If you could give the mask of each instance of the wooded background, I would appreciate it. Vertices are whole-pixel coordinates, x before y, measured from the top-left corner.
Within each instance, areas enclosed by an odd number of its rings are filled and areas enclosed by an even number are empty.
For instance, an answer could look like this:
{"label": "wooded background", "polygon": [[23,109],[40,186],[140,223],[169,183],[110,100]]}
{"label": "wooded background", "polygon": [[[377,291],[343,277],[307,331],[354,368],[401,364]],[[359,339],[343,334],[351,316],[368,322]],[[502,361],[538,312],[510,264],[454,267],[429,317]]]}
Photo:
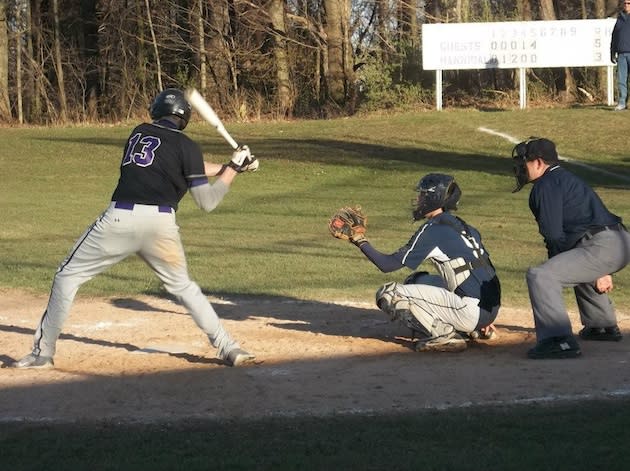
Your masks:
{"label": "wooded background", "polygon": [[[167,87],[195,86],[223,116],[239,119],[317,117],[351,114],[364,110],[431,107],[434,102],[434,72],[421,70],[421,23],[586,19],[614,16],[620,8],[616,0],[155,0],[0,0],[0,122],[13,123],[115,122],[137,116],[145,118],[147,108],[155,94]],[[605,100],[605,68],[601,68],[533,69],[528,71],[529,98],[547,104]],[[518,82],[514,69],[488,69],[472,71],[444,71],[444,104],[463,106],[518,102]]]}

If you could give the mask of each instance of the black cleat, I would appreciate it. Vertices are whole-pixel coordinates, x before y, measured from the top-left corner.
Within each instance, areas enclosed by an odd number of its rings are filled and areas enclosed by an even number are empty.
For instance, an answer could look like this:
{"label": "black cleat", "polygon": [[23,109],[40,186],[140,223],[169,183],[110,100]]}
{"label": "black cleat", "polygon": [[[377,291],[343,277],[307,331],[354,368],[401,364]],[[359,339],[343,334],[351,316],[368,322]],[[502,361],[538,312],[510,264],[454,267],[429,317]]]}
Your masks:
{"label": "black cleat", "polygon": [[528,350],[527,355],[529,359],[554,359],[575,358],[581,356],[581,350],[575,338],[571,336],[550,337],[537,342],[536,346]]}
{"label": "black cleat", "polygon": [[611,341],[620,341],[623,337],[617,325],[613,325],[615,326],[602,328],[590,327],[584,327],[579,333],[580,338],[584,340]]}

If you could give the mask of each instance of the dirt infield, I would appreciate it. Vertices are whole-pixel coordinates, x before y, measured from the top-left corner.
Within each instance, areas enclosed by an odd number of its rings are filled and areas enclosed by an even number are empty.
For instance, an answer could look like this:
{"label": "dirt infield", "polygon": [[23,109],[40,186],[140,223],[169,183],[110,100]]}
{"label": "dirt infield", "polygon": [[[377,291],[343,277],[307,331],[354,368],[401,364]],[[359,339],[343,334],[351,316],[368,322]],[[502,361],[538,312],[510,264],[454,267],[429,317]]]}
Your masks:
{"label": "dirt infield", "polygon": [[[192,418],[234,419],[279,416],[392,413],[422,409],[630,395],[630,315],[619,311],[619,325],[628,337],[617,343],[582,342],[583,357],[576,360],[548,361],[527,360],[524,353],[534,340],[530,309],[503,308],[496,322],[500,336],[495,340],[474,343],[463,353],[415,353],[409,349],[406,330],[390,322],[370,304],[338,304],[277,298],[210,299],[229,330],[244,347],[258,355],[256,364],[241,368],[224,367],[214,356],[214,351],[181,306],[165,298],[144,296],[131,299],[77,299],[60,339],[54,371],[0,369],[0,422],[102,420],[141,422],[170,421]],[[1,291],[0,296],[0,362],[4,365],[28,352],[35,326],[46,304],[46,297],[35,297],[16,291]],[[573,312],[574,331],[580,327]]]}

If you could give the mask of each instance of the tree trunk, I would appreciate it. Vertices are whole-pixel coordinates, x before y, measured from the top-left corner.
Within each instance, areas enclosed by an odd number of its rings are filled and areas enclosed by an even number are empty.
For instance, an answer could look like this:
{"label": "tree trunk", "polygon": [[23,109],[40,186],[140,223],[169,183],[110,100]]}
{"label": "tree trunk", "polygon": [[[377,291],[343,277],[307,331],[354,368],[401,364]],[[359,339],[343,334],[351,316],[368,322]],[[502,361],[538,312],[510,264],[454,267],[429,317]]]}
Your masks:
{"label": "tree trunk", "polygon": [[199,69],[199,86],[202,95],[205,95],[207,86],[207,60],[205,44],[204,17],[204,0],[198,0],[197,7],[196,23],[198,52],[197,50]]}
{"label": "tree trunk", "polygon": [[377,53],[381,62],[386,63],[390,55],[388,52],[389,48],[389,40],[387,32],[387,23],[391,20],[387,16],[387,0],[376,0],[376,24],[375,26],[377,34]]}
{"label": "tree trunk", "polygon": [[532,9],[531,0],[518,0],[518,8],[520,19],[524,21],[531,21],[533,18],[532,13]]}
{"label": "tree trunk", "polygon": [[[561,93],[563,101],[570,101],[576,89],[575,82],[570,68],[566,67],[564,69],[564,89]],[[553,0],[540,0],[541,12],[543,20],[550,21],[556,20],[557,18],[554,7],[554,3]]]}
{"label": "tree trunk", "polygon": [[398,31],[400,56],[402,60],[400,67],[400,75],[399,79],[404,82],[413,82],[419,80],[419,70],[421,69],[419,51],[419,29],[417,19],[417,7],[416,2],[410,1],[402,1],[399,7],[398,20]]}
{"label": "tree trunk", "polygon": [[23,102],[23,59],[22,55],[23,49],[22,45],[24,32],[22,28],[23,26],[23,20],[21,16],[21,9],[17,7],[15,22],[17,26],[16,37],[16,43],[15,47],[16,53],[15,61],[16,75],[15,79],[16,85],[16,104],[18,121],[19,125],[24,123]]}
{"label": "tree trunk", "polygon": [[344,17],[344,0],[324,0],[326,15],[325,29],[327,38],[328,68],[328,74],[326,78],[329,99],[340,107],[344,106],[346,99],[346,91],[344,71],[344,30],[342,24],[342,20]]}
{"label": "tree trunk", "polygon": [[60,110],[59,118],[63,122],[67,122],[67,101],[63,68],[63,64],[61,52],[61,35],[59,17],[59,13],[58,0],[52,0],[53,25],[54,33],[54,56],[55,70],[57,79],[58,99]]}
{"label": "tree trunk", "polygon": [[24,61],[26,65],[25,89],[26,107],[25,117],[27,121],[32,121],[35,114],[39,117],[41,108],[35,85],[35,68],[33,64],[35,63],[33,37],[33,21],[31,3],[30,1],[25,4],[26,12],[25,24],[26,30],[26,35],[25,56]]}
{"label": "tree trunk", "polygon": [[351,41],[350,24],[351,18],[352,0],[344,0],[342,3],[342,20],[341,24],[342,32],[342,36],[344,79],[346,97],[352,96],[354,92],[354,58],[353,49]]}
{"label": "tree trunk", "polygon": [[100,94],[99,85],[99,70],[98,65],[99,61],[98,52],[98,32],[96,2],[89,0],[82,0],[80,4],[81,29],[81,33],[79,37],[80,43],[80,53],[85,65],[85,86],[84,97],[86,117],[89,121],[98,119],[98,98]]}
{"label": "tree trunk", "polygon": [[5,121],[11,121],[10,102],[8,92],[9,88],[8,74],[9,60],[8,24],[6,15],[7,11],[7,0],[0,0],[0,120]]}
{"label": "tree trunk", "polygon": [[272,0],[269,5],[269,14],[273,29],[273,41],[274,43],[273,52],[276,68],[276,86],[277,92],[276,101],[278,110],[278,114],[282,117],[291,117],[293,106],[292,90],[286,36],[285,9],[284,11],[285,0]]}
{"label": "tree trunk", "polygon": [[145,32],[146,30],[142,4],[141,0],[135,0],[133,4],[133,15],[136,20],[138,38],[135,49],[137,58],[135,64],[136,69],[135,74],[138,79],[138,87],[141,93],[146,94],[149,87],[146,66],[146,57],[147,57]]}
{"label": "tree trunk", "polygon": [[231,66],[232,62],[232,56],[228,45],[226,39],[230,37],[230,25],[229,6],[227,0],[212,0],[210,7],[211,11],[209,17],[210,24],[207,36],[208,42],[208,57],[209,73],[212,81],[207,84],[209,94],[214,96],[212,101],[217,102],[225,109],[230,104],[230,97],[236,92],[236,77]]}
{"label": "tree trunk", "polygon": [[145,0],[147,19],[151,35],[152,42],[154,50],[157,70],[156,72],[158,84],[158,87],[160,91],[164,90],[162,79],[162,74],[160,58],[159,50],[158,45],[156,38],[152,20],[151,11],[149,0]]}
{"label": "tree trunk", "polygon": [[41,122],[44,115],[44,106],[46,106],[47,116],[49,118],[52,106],[46,92],[46,86],[47,80],[43,72],[44,64],[43,54],[42,21],[41,3],[37,0],[31,0],[30,5],[30,36],[32,39],[31,64],[31,73],[34,82],[32,92],[32,104],[29,116],[32,121]]}

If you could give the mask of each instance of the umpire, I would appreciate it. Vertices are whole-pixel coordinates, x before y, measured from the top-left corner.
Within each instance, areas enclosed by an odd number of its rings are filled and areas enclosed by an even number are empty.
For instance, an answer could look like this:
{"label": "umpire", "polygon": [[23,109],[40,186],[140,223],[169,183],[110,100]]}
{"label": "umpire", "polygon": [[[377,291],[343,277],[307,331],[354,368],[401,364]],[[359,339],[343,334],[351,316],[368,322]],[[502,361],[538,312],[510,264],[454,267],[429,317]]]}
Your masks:
{"label": "umpire", "polygon": [[555,144],[546,138],[531,138],[514,146],[512,155],[517,186],[512,192],[517,192],[529,182],[533,183],[529,198],[529,204],[547,248],[549,259],[541,265],[528,269],[526,277],[535,323],[537,342],[528,352],[528,357],[535,359],[579,357],[581,353],[578,342],[573,335],[562,292],[564,287],[573,287],[583,327],[578,335],[584,340],[617,341],[622,339],[613,306],[608,294],[613,288],[612,274],[624,268],[630,261],[630,236],[620,218],[609,211],[598,196],[584,181],[560,166]]}

